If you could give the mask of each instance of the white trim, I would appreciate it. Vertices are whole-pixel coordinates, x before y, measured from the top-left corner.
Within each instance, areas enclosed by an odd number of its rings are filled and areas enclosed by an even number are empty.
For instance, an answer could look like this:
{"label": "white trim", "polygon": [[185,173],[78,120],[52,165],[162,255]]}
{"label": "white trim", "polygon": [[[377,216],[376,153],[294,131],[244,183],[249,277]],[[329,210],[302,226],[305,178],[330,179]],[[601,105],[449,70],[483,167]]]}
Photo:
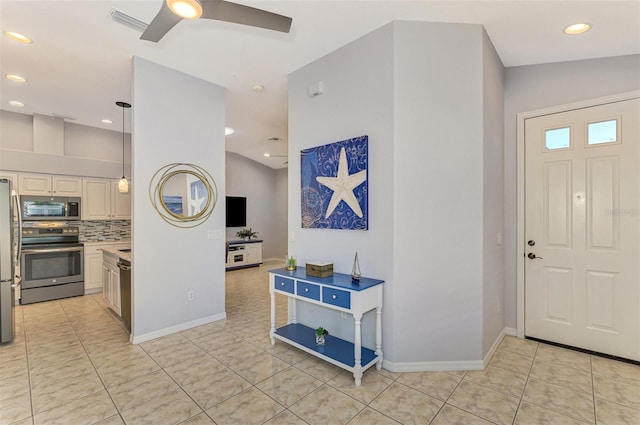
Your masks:
{"label": "white trim", "polygon": [[575,102],[517,114],[517,144],[516,148],[517,154],[517,239],[516,246],[517,252],[516,275],[517,312],[516,325],[516,337],[525,338],[525,308],[524,285],[524,271],[525,261],[524,257],[525,235],[524,217],[525,219],[524,188],[525,180],[524,171],[525,159],[524,155],[525,131],[524,125],[526,119],[606,104],[640,98],[640,89],[626,92],[613,95]]}
{"label": "white trim", "polygon": [[447,361],[425,362],[400,362],[396,363],[385,359],[383,362],[383,368],[392,372],[414,372],[437,371],[455,371],[478,370],[483,370],[484,368],[483,360],[457,361]]}
{"label": "white trim", "polygon": [[166,328],[151,332],[146,334],[133,336],[133,333],[130,337],[130,342],[133,344],[139,344],[151,340],[193,328],[199,326],[225,319],[226,317],[226,311],[217,315],[206,317]]}
{"label": "white trim", "polygon": [[490,348],[483,358],[483,370],[489,363],[489,362],[505,336],[506,332],[506,328],[504,328],[499,334]]}
{"label": "white trim", "polygon": [[271,258],[263,259],[263,264],[261,265],[264,265],[264,263],[271,262],[279,262],[284,264],[285,261],[283,256],[283,258],[274,257],[276,258]]}
{"label": "white trim", "polygon": [[514,328],[505,327],[499,334],[490,348],[482,360],[460,361],[421,362],[401,362],[397,363],[389,361],[388,359],[383,360],[383,368],[392,372],[414,372],[437,371],[455,371],[478,370],[484,370],[506,335],[515,336],[516,332]]}

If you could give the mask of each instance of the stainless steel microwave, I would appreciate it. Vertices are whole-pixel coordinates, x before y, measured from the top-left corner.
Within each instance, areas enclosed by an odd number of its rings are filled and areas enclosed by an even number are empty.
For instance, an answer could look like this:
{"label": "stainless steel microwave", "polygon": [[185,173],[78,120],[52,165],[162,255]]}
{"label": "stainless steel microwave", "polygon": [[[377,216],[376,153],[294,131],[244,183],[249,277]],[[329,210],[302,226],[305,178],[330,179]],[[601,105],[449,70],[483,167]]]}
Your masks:
{"label": "stainless steel microwave", "polygon": [[77,197],[41,196],[27,196],[23,195],[20,197],[21,215],[23,221],[43,220],[56,221],[79,220],[80,214],[81,198]]}

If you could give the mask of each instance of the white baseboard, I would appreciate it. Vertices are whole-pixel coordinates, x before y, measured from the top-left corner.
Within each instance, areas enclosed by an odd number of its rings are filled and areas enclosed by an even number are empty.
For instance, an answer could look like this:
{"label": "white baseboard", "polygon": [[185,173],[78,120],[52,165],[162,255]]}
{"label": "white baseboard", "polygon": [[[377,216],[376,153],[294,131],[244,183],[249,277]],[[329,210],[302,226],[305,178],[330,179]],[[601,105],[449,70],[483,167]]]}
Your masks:
{"label": "white baseboard", "polygon": [[504,330],[506,335],[511,336],[517,336],[517,331],[515,328],[507,327]]}
{"label": "white baseboard", "polygon": [[177,325],[151,332],[146,334],[138,335],[130,335],[130,341],[133,344],[139,344],[147,341],[179,332],[203,325],[225,319],[226,317],[226,311],[217,315],[206,317]]}
{"label": "white baseboard", "polygon": [[387,359],[383,360],[383,367],[392,372],[415,372],[438,371],[451,371],[474,370],[484,370],[493,355],[502,341],[505,335],[515,335],[515,329],[511,328],[506,328],[501,331],[488,351],[482,360],[455,361],[417,362],[392,362]]}
{"label": "white baseboard", "polygon": [[84,293],[84,295],[89,295],[93,294],[100,293],[102,292],[102,288],[94,288],[92,289],[86,289]]}
{"label": "white baseboard", "polygon": [[487,366],[493,355],[502,341],[506,333],[506,328],[499,333],[499,334],[494,341],[494,342],[484,357],[483,362],[483,369]]}
{"label": "white baseboard", "polygon": [[279,258],[275,257],[277,258],[271,258],[263,259],[263,263],[270,262],[279,262],[284,263],[285,261],[283,256],[283,258]]}
{"label": "white baseboard", "polygon": [[484,368],[483,362],[479,360],[461,361],[446,361],[424,362],[392,362],[385,359],[383,362],[383,368],[393,372],[415,372],[438,371],[452,371],[475,370],[483,370]]}

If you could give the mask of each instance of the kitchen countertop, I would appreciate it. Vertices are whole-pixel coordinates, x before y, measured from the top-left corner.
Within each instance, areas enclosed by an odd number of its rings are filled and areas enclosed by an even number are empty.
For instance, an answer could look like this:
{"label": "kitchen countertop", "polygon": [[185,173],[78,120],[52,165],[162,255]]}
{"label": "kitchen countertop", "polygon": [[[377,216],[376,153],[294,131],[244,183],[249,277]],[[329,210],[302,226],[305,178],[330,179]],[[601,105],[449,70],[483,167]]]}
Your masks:
{"label": "kitchen countertop", "polygon": [[131,261],[132,256],[130,251],[128,252],[123,252],[117,249],[113,248],[102,248],[103,254],[110,255],[126,260]]}

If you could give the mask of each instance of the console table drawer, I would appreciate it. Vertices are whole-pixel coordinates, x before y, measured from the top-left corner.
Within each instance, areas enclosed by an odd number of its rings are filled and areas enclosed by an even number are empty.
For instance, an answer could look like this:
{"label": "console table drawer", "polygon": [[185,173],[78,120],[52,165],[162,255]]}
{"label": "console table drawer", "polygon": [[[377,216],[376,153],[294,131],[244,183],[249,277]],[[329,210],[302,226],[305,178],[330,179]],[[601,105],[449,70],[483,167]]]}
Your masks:
{"label": "console table drawer", "polygon": [[351,296],[350,292],[336,289],[329,287],[323,286],[322,291],[322,302],[333,305],[347,309],[351,309],[350,300],[351,302],[350,296]]}
{"label": "console table drawer", "polygon": [[320,287],[317,285],[315,285],[304,282],[297,281],[297,295],[318,301],[320,301]]}
{"label": "console table drawer", "polygon": [[274,289],[294,294],[294,280],[277,276],[275,278],[274,285]]}

